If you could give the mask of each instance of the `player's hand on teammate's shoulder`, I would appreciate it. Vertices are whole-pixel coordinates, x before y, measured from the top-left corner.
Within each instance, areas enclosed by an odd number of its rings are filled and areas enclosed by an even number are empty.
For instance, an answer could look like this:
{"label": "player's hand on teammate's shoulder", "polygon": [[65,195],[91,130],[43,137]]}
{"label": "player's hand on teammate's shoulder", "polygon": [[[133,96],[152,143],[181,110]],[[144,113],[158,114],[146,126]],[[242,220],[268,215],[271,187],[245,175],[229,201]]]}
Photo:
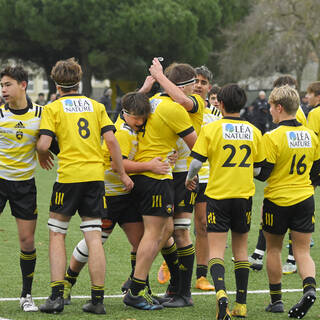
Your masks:
{"label": "player's hand on teammate's shoulder", "polygon": [[188,190],[192,191],[196,189],[197,188],[198,180],[198,176],[196,176],[189,180],[188,177],[185,182],[185,186]]}
{"label": "player's hand on teammate's shoulder", "polygon": [[37,152],[38,156],[38,160],[40,165],[43,169],[50,170],[53,168],[54,164],[53,160],[54,158],[53,154],[49,151],[42,153]]}
{"label": "player's hand on teammate's shoulder", "polygon": [[120,175],[120,179],[124,185],[124,190],[129,191],[131,191],[134,185],[134,184],[130,177],[125,173],[121,174]]}

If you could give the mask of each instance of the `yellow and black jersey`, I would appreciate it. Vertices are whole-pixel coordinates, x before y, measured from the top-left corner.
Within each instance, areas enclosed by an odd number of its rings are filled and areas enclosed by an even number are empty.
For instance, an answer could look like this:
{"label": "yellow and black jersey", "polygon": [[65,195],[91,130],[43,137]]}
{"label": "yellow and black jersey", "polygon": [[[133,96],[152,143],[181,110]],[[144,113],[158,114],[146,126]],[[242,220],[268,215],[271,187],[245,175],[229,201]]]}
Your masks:
{"label": "yellow and black jersey", "polygon": [[320,148],[318,139],[313,131],[303,126],[295,120],[287,120],[281,122],[279,127],[269,132],[265,133],[262,140],[263,142],[267,162],[274,165],[273,169],[268,179],[264,192],[265,197],[279,206],[290,206],[300,202],[308,198],[314,193],[314,189],[312,185],[309,177],[313,162],[320,158]]}
{"label": "yellow and black jersey", "polygon": [[40,134],[52,136],[56,135],[60,150],[58,157],[57,182],[64,183],[71,183],[93,181],[104,181],[104,166],[103,155],[101,145],[101,135],[109,130],[116,131],[113,123],[109,118],[103,105],[91,99],[79,94],[73,94],[71,95],[66,95],[46,106],[43,113],[40,128]]}
{"label": "yellow and black jersey", "polygon": [[203,127],[192,151],[191,156],[200,161],[205,162],[208,158],[210,169],[209,180],[206,188],[205,195],[216,200],[234,198],[245,198],[247,199],[253,195],[255,191],[255,186],[253,180],[253,168],[265,159],[261,142],[261,132],[254,126],[250,123],[239,118],[233,117],[225,117],[220,120],[210,123]]}
{"label": "yellow and black jersey", "polygon": [[[135,155],[137,151],[138,145],[137,133],[127,124],[121,114],[117,120],[115,124],[116,130],[115,136],[120,146],[122,155],[124,159],[134,160]],[[110,158],[110,153],[104,141],[103,145],[103,149],[105,162],[105,174],[104,178],[105,182],[105,188],[106,196],[113,196],[126,194],[130,192],[124,191],[124,186],[119,177],[119,174],[111,169]]]}
{"label": "yellow and black jersey", "polygon": [[320,138],[320,105],[319,105],[317,106],[309,112],[308,116],[307,127],[314,131]]}
{"label": "yellow and black jersey", "polygon": [[[151,106],[151,113],[145,125],[145,132],[139,133],[138,137],[139,145],[135,160],[143,162],[152,160],[155,157],[161,157],[165,162],[175,149],[178,136],[183,137],[194,131],[188,112],[179,104],[175,102],[166,94],[153,96],[150,100]],[[140,174],[159,180],[168,179],[172,179],[172,173],[164,175],[160,175],[150,172],[144,172]]]}
{"label": "yellow and black jersey", "polygon": [[297,121],[303,125],[303,126],[307,126],[307,120],[305,114],[302,109],[300,105],[296,113],[296,117]]}
{"label": "yellow and black jersey", "polygon": [[11,109],[7,104],[0,106],[0,178],[8,180],[19,181],[28,180],[34,177],[34,173],[36,165],[36,142],[38,138],[41,116],[43,108],[41,106],[34,104],[28,99],[28,103],[27,108],[20,110]]}
{"label": "yellow and black jersey", "polygon": [[[206,101],[199,95],[194,94],[188,97],[193,101],[194,105],[193,109],[188,112],[192,125],[196,131],[197,135],[199,135],[201,128],[203,120]],[[187,145],[180,137],[177,141],[176,149],[178,153],[178,158],[176,162],[174,167],[173,172],[188,172],[188,167],[191,161],[189,157],[190,153],[190,150]]]}
{"label": "yellow and black jersey", "polygon": [[[211,106],[205,108],[203,116],[203,120],[202,127],[210,123],[221,119],[222,115],[219,109],[214,106],[209,105]],[[207,160],[202,166],[198,174],[199,179],[199,183],[207,183],[209,178],[209,163]]]}

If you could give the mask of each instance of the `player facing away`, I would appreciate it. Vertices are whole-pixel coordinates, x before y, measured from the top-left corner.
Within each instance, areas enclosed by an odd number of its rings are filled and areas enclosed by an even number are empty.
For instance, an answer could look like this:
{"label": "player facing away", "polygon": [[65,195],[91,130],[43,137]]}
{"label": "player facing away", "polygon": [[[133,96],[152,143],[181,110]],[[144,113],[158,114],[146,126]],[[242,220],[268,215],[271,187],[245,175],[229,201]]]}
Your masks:
{"label": "player facing away", "polygon": [[[15,217],[18,231],[20,250],[20,265],[23,284],[20,299],[20,306],[23,311],[37,311],[38,309],[32,299],[31,293],[36,262],[36,250],[34,240],[37,219],[38,215],[36,199],[36,188],[34,176],[34,172],[36,167],[36,143],[38,138],[41,116],[43,110],[42,107],[32,103],[26,94],[28,82],[28,73],[21,66],[7,67],[0,72],[2,94],[5,100],[5,104],[0,107],[0,214],[9,200],[12,215]],[[50,154],[46,152],[43,160],[51,165]]]}
{"label": "player facing away", "polygon": [[[122,290],[126,292],[133,276],[136,259],[136,252],[144,231],[141,215],[137,211],[135,202],[130,192],[124,189],[124,186],[117,172],[113,171],[109,152],[104,144],[105,174],[104,178],[105,186],[105,191],[107,207],[104,211],[102,222],[102,243],[104,244],[112,232],[117,223],[123,229],[131,246],[131,262],[132,270],[129,278],[123,286]],[[138,149],[138,132],[142,130],[151,110],[149,99],[145,94],[137,92],[129,92],[121,100],[122,110],[115,124],[117,130],[115,136],[120,145],[124,166],[127,173],[136,173],[142,171],[148,171],[159,174],[166,174],[170,169],[169,163],[161,161],[161,158],[157,157],[147,162],[135,162],[134,157]],[[82,239],[74,249],[65,277],[64,304],[70,304],[71,300],[70,292],[72,287],[76,282],[80,272],[88,260],[89,254],[85,239]],[[162,299],[153,295],[149,289],[149,293],[156,299]],[[150,290],[150,286],[147,280],[147,285]]]}
{"label": "player facing away", "polygon": [[232,311],[232,316],[239,317],[246,317],[247,313],[246,300],[249,270],[247,247],[248,232],[250,228],[251,219],[252,197],[255,192],[255,186],[253,181],[254,167],[265,159],[261,149],[261,132],[250,123],[240,118],[240,111],[246,103],[246,96],[245,91],[235,84],[230,84],[221,88],[218,94],[218,99],[223,118],[204,126],[190,155],[194,158],[191,163],[186,181],[186,186],[191,189],[195,187],[198,172],[204,162],[208,159],[210,167],[209,179],[205,193],[207,197],[207,226],[209,245],[209,268],[215,286],[217,303],[216,312],[217,320],[227,320],[232,318],[228,308],[228,300],[224,278],[225,271],[224,262],[224,254],[227,242],[228,230],[231,229],[232,235],[232,249],[235,260],[234,267],[237,289],[235,306]]}
{"label": "player facing away", "polygon": [[[262,228],[262,222],[259,230],[259,234],[256,247],[253,254],[249,258],[250,267],[254,270],[262,270],[263,266],[263,258],[266,248],[266,244]],[[286,262],[283,266],[282,270],[283,274],[291,274],[297,272],[297,268],[294,257],[292,249],[292,245],[291,234],[289,230],[289,250]],[[295,89],[297,89],[298,84],[296,80],[293,76],[289,75],[282,75],[275,80],[273,84],[273,88],[288,85]],[[301,123],[302,125],[307,126],[307,121],[304,113],[300,105],[296,113],[296,117],[297,121]]]}
{"label": "player facing away", "polygon": [[[79,84],[82,74],[81,66],[72,58],[71,59],[58,61],[51,71],[51,76],[55,83],[61,98],[45,107],[40,127],[40,138],[37,144],[37,148],[40,155],[46,152],[54,134],[57,138],[60,149],[58,157],[57,179],[53,187],[48,224],[49,232],[49,254],[51,278],[50,286],[53,291],[44,304],[40,306],[40,311],[48,313],[55,313],[63,311],[64,307],[63,297],[66,262],[65,239],[71,217],[78,211],[82,221],[80,226],[85,238],[89,253],[88,263],[91,281],[91,299],[82,308],[84,312],[106,314],[104,303],[105,258],[101,240],[101,221],[104,205],[104,165],[101,141],[102,136],[109,150],[122,182],[128,191],[133,187],[133,183],[124,170],[119,145],[113,133],[115,129],[113,123],[108,117],[103,105],[78,93]],[[40,164],[43,168],[47,167],[40,157]]]}
{"label": "player facing away", "polygon": [[276,129],[265,134],[262,139],[266,157],[266,163],[258,170],[256,178],[268,181],[264,191],[263,214],[263,228],[266,241],[267,257],[267,273],[268,273],[271,302],[265,310],[272,313],[284,312],[281,290],[281,278],[282,274],[281,263],[281,252],[284,235],[290,227],[294,255],[303,284],[303,295],[299,302],[290,309],[288,315],[293,318],[303,318],[316,299],[315,265],[310,255],[310,245],[311,235],[314,230],[314,188],[311,183],[318,179],[320,168],[320,150],[319,141],[313,131],[303,126],[296,119],[296,114],[300,101],[297,90],[287,85],[274,89],[269,96],[270,110],[274,123],[279,125]]}

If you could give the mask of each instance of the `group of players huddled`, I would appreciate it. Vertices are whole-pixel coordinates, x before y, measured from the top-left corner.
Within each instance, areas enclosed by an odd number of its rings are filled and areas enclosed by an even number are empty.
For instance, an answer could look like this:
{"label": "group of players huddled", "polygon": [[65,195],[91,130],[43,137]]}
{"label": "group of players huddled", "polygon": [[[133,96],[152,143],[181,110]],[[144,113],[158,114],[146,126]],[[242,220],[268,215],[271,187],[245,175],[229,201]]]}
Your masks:
{"label": "group of players huddled", "polygon": [[[96,314],[106,314],[104,305],[105,257],[103,245],[118,222],[131,245],[131,273],[122,286],[124,304],[138,309],[153,310],[193,306],[191,283],[195,255],[197,262],[196,273],[197,277],[196,288],[216,291],[216,319],[223,320],[247,316],[246,299],[250,264],[248,260],[248,233],[251,224],[252,198],[255,192],[254,178],[267,182],[264,193],[261,225],[266,243],[267,268],[271,300],[265,311],[275,313],[284,312],[281,289],[281,249],[285,233],[290,229],[293,253],[303,284],[303,296],[289,311],[289,317],[302,319],[316,299],[315,265],[310,255],[310,241],[314,226],[314,190],[320,179],[320,147],[317,135],[320,131],[320,81],[310,84],[307,91],[311,109],[307,121],[299,105],[300,101],[293,77],[285,76],[278,78],[269,97],[270,112],[277,128],[263,135],[254,125],[240,118],[240,112],[247,100],[245,91],[236,84],[228,84],[220,88],[212,85],[212,74],[205,66],[194,68],[188,64],[174,63],[164,70],[158,58],[154,58],[149,69],[150,74],[140,89],[126,94],[121,100],[122,110],[114,125],[109,118],[103,105],[78,93],[82,72],[80,65],[73,58],[57,62],[50,73],[61,98],[43,107],[35,104],[26,96],[28,74],[22,67],[7,67],[0,73],[2,93],[6,103],[0,107],[0,212],[8,200],[17,224],[21,251],[20,260],[23,283],[20,301],[21,310],[60,313],[71,301],[71,291],[83,267],[87,262],[91,280],[91,299],[83,305],[83,311]],[[34,176],[37,155],[41,167],[48,170],[53,168],[53,152],[58,158],[57,179],[53,186],[48,223],[50,240],[49,247],[51,296],[38,308],[34,303],[31,292],[36,260],[34,238],[37,216],[36,191]],[[164,259],[163,267],[170,271],[170,281],[164,296],[154,295],[149,285],[149,273],[152,263],[160,251]],[[224,256],[229,228],[232,234],[232,247],[236,285],[236,301],[231,312],[224,280],[225,273]],[[75,247],[67,269],[65,241],[70,219],[77,211],[81,218],[80,227],[85,237]],[[156,81],[163,89],[149,98],[148,94]],[[196,239],[194,247],[190,235],[193,211]],[[214,286],[206,279],[209,270]]]}

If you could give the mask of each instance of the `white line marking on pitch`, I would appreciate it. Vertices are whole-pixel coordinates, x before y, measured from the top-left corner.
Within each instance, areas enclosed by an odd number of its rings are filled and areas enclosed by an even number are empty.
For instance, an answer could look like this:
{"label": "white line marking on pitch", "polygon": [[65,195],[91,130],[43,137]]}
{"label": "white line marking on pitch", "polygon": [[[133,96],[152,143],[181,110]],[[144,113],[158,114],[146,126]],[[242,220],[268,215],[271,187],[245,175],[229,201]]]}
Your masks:
{"label": "white line marking on pitch", "polygon": [[[270,290],[250,290],[249,289],[248,294],[268,294]],[[196,296],[197,295],[214,295],[217,293],[213,292],[192,292],[192,295]],[[92,297],[90,296],[84,296],[76,295],[71,297],[73,298],[71,299],[89,299]],[[18,301],[21,299],[19,298],[0,298],[0,302],[3,301]],[[282,289],[282,292],[300,292],[303,290],[301,289]],[[123,295],[106,295],[103,297],[108,298],[123,298]],[[47,299],[47,297],[33,297],[33,300],[43,300]],[[236,291],[227,291],[227,294],[233,295],[236,294]],[[11,320],[9,319],[8,319],[0,318],[0,320]],[[320,287],[315,290],[320,291]],[[158,294],[160,296],[164,294]]]}

